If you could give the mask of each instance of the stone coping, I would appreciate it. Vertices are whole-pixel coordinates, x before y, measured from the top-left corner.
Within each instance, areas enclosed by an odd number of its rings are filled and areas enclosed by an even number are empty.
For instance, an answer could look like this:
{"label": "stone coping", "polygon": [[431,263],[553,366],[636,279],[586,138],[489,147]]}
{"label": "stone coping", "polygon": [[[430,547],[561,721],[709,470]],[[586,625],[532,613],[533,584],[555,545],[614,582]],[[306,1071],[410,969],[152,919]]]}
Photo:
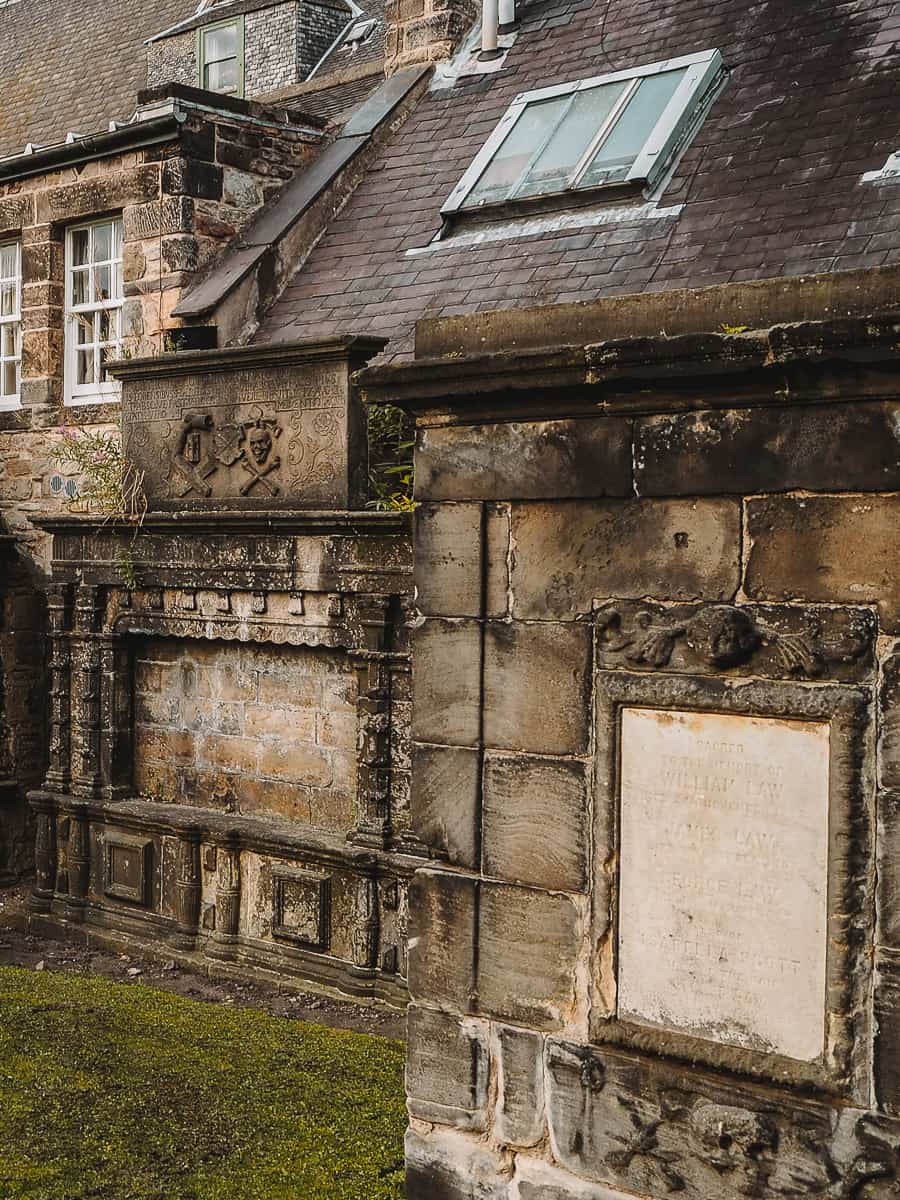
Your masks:
{"label": "stone coping", "polygon": [[353,359],[365,360],[380,352],[388,342],[385,338],[365,335],[339,335],[332,338],[226,347],[208,350],[192,350],[132,359],[122,359],[111,365],[110,371],[116,379],[123,381],[219,372],[225,369],[262,369],[288,365],[292,366],[325,361]]}

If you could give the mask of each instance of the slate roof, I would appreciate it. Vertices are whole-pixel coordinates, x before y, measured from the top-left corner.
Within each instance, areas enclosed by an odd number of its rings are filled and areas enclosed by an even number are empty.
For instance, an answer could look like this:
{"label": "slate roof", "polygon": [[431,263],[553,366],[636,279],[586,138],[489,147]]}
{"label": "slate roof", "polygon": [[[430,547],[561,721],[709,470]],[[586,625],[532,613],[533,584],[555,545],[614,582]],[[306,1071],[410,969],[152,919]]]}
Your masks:
{"label": "slate roof", "polygon": [[[894,0],[631,0],[532,0],[522,11],[521,31],[501,71],[430,92],[376,159],[371,169],[266,319],[258,340],[282,340],[358,331],[391,337],[388,358],[411,355],[413,325],[418,318],[755,279],[900,263],[900,184],[862,184],[862,173],[879,169],[900,143],[896,104],[900,71],[900,5]],[[427,245],[442,223],[438,210],[513,98],[523,91],[718,47],[732,75],[658,203],[672,215],[591,224],[575,211],[526,237],[509,227],[498,241],[454,247],[452,238],[437,253],[407,254]]]}
{"label": "slate roof", "polygon": [[51,0],[26,0],[8,7],[0,7],[0,157],[21,151],[27,142],[48,143],[63,140],[68,132],[91,133],[104,130],[112,119],[127,119],[135,109],[137,91],[146,86],[146,51],[144,41],[164,27],[188,16],[198,7],[194,0]]}

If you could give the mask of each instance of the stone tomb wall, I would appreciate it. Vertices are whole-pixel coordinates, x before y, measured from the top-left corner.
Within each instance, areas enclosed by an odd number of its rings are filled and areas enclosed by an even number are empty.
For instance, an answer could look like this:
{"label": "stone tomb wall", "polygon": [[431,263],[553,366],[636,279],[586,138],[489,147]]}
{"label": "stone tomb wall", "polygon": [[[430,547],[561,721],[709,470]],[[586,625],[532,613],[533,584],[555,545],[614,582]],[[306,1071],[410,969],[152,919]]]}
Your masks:
{"label": "stone tomb wall", "polygon": [[413,829],[439,860],[417,871],[411,891],[408,1200],[614,1200],[628,1196],[714,1200],[798,1196],[887,1200],[900,1186],[896,712],[900,611],[890,566],[899,553],[896,328],[889,319],[746,334],[633,341],[574,350],[370,369],[361,376],[369,398],[404,403],[418,418],[413,788]]}
{"label": "stone tomb wall", "polygon": [[133,674],[135,698],[134,786],[139,793],[164,800],[248,815],[269,814],[340,833],[354,827],[356,808],[357,679],[347,654],[300,647],[272,648],[148,638],[135,648]]}

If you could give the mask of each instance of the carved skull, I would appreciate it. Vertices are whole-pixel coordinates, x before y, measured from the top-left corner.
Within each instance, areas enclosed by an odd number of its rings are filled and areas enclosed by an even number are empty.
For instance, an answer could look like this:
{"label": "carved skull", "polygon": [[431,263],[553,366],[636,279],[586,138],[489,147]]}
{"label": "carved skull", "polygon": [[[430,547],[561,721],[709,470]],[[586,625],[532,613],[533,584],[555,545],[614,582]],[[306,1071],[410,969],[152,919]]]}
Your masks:
{"label": "carved skull", "polygon": [[250,452],[257,465],[261,466],[266,462],[272,447],[272,435],[266,427],[255,427],[249,431],[248,440]]}

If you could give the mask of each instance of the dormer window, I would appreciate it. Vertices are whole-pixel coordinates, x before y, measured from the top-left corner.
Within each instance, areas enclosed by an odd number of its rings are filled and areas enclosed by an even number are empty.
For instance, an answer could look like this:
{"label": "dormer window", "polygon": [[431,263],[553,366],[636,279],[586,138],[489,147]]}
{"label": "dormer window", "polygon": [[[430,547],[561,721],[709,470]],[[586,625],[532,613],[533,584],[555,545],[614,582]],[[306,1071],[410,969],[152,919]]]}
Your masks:
{"label": "dormer window", "polygon": [[518,95],[441,209],[444,215],[603,188],[653,188],[699,121],[723,73],[722,55],[716,50]]}
{"label": "dormer window", "polygon": [[200,85],[204,89],[226,95],[243,96],[243,20],[240,18],[202,28],[198,32],[198,54]]}

